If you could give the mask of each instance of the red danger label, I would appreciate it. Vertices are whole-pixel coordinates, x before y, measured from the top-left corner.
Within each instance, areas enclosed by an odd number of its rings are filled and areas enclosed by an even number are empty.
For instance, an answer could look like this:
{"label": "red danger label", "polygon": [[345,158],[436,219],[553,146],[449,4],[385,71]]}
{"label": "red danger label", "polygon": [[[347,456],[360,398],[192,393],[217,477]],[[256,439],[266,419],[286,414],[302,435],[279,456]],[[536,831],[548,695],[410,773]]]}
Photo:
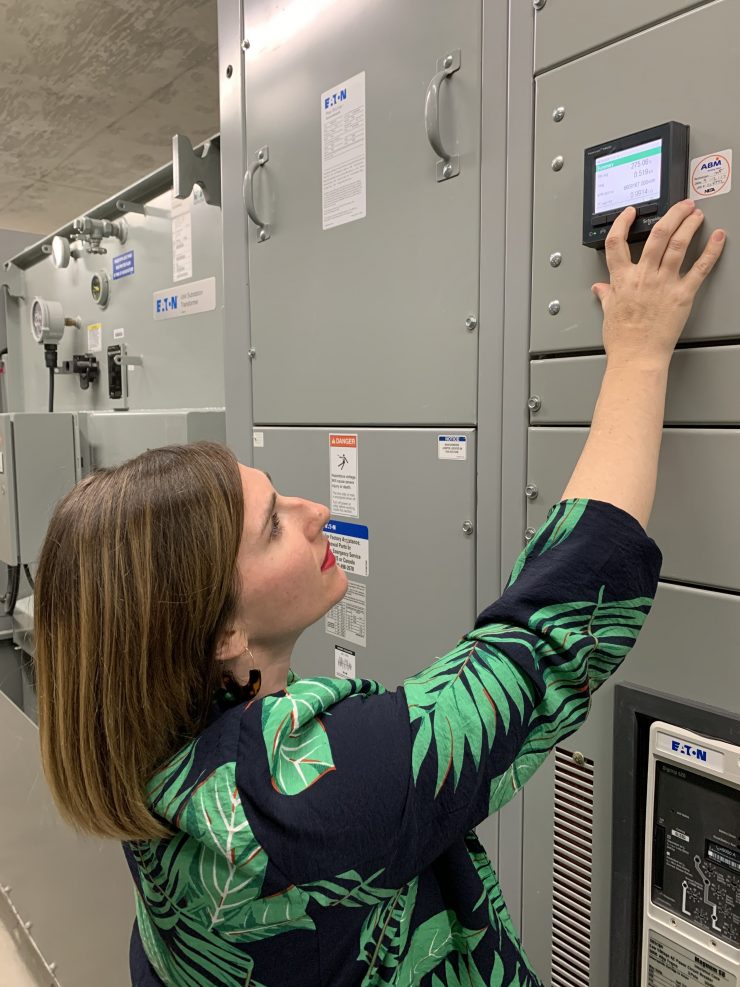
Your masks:
{"label": "red danger label", "polygon": [[330,435],[330,445],[333,447],[346,447],[357,448],[357,435]]}

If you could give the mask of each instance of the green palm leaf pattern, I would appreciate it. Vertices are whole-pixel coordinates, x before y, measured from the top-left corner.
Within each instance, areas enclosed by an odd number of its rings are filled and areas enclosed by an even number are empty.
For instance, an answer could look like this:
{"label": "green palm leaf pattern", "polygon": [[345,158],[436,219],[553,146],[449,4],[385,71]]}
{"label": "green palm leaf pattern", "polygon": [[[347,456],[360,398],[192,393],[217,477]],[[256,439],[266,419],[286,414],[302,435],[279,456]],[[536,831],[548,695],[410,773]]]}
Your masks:
{"label": "green palm leaf pattern", "polygon": [[350,871],[340,875],[330,881],[320,881],[302,885],[302,889],[315,901],[323,907],[333,907],[340,906],[353,908],[376,905],[397,895],[397,889],[391,889],[375,887],[373,883],[386,869],[381,869],[364,880],[357,871]]}
{"label": "green palm leaf pattern", "polygon": [[[263,701],[262,728],[273,788],[283,795],[297,795],[308,789],[327,773],[335,770],[329,739],[320,717],[326,707],[352,696],[360,684],[359,680],[343,680],[326,678],[296,680],[287,687],[284,695],[268,697]],[[369,690],[375,694],[384,691],[382,686],[375,684]],[[369,684],[364,682],[363,688],[367,694]]]}
{"label": "green palm leaf pattern", "polygon": [[418,888],[419,880],[416,878],[407,885],[393,892],[392,897],[376,906],[369,914],[361,930],[358,960],[369,965],[362,983],[362,987],[385,982],[380,978],[382,969],[388,966],[392,969],[398,966],[400,956],[405,952],[411,927]]}
{"label": "green palm leaf pattern", "polygon": [[[416,987],[424,976],[437,968],[450,954],[457,953],[459,957],[468,958],[472,954],[487,932],[487,928],[472,930],[463,927],[452,910],[446,910],[439,913],[418,926],[413,933],[409,947],[391,981],[394,987]],[[382,981],[365,978],[361,987],[373,987]]]}
{"label": "green palm leaf pattern", "polygon": [[[443,981],[436,973],[432,978],[432,987],[504,987],[505,967],[500,956],[496,954],[490,978],[487,982],[479,971],[472,958],[468,956],[459,962],[457,971],[453,962],[446,960]],[[513,985],[520,983],[518,979],[509,983]]]}
{"label": "green palm leaf pattern", "polygon": [[511,575],[507,584],[507,588],[513,585],[521,573],[530,556],[538,556],[565,541],[574,530],[589,504],[587,500],[579,499],[566,501],[553,507],[548,515],[548,520],[538,531],[519,556],[513,568]]}

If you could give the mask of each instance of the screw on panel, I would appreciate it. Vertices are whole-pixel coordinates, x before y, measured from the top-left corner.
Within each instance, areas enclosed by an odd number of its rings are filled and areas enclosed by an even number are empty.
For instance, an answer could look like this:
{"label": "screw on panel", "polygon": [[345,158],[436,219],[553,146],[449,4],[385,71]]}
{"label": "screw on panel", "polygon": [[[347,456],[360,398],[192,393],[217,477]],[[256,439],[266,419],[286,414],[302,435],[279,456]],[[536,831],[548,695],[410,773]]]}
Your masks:
{"label": "screw on panel", "polygon": [[557,123],[562,122],[565,116],[565,108],[561,106],[556,108],[553,112],[553,120]]}
{"label": "screw on panel", "polygon": [[444,167],[442,171],[443,177],[447,178],[451,177],[453,172],[453,168],[452,164],[448,163]]}
{"label": "screw on panel", "polygon": [[247,40],[246,39],[241,42],[241,48],[243,51],[247,51],[251,47],[251,43]]}
{"label": "screw on panel", "polygon": [[251,360],[255,358],[256,354],[256,350],[252,347],[248,352],[249,359]]}
{"label": "screw on panel", "polygon": [[558,172],[563,169],[564,163],[564,156],[557,156],[552,162],[551,166],[553,171]]}
{"label": "screw on panel", "polygon": [[586,762],[586,758],[582,753],[577,751],[572,754],[572,759],[575,764],[579,766],[585,766]]}
{"label": "screw on panel", "polygon": [[525,488],[525,494],[528,500],[535,500],[538,496],[539,491],[537,485],[533,483],[528,483]]}
{"label": "screw on panel", "polygon": [[561,309],[561,305],[558,300],[554,300],[549,303],[548,308],[549,313],[554,316],[558,314]]}
{"label": "screw on panel", "polygon": [[232,65],[228,65],[226,71],[226,77],[230,79],[232,77],[233,71],[233,67]]}
{"label": "screw on panel", "polygon": [[469,316],[466,320],[466,327],[469,331],[473,331],[477,328],[478,324],[477,318],[473,316]]}
{"label": "screw on panel", "polygon": [[549,260],[550,265],[554,268],[556,268],[560,266],[562,262],[562,253],[558,252],[555,252],[550,255]]}
{"label": "screw on panel", "polygon": [[453,65],[454,61],[454,57],[451,53],[444,57],[443,66],[445,68],[449,68]]}
{"label": "screw on panel", "polygon": [[469,520],[463,522],[462,527],[463,532],[467,535],[471,535],[474,531],[474,527],[473,523]]}
{"label": "screw on panel", "polygon": [[534,412],[538,412],[542,406],[542,402],[540,396],[536,395],[532,395],[528,400],[527,405],[530,411]]}
{"label": "screw on panel", "polygon": [[547,0],[533,0],[533,5],[534,9],[538,11],[543,9],[545,7]]}
{"label": "screw on panel", "polygon": [[532,527],[528,527],[524,533],[524,538],[527,543],[532,540],[536,533],[536,529]]}
{"label": "screw on panel", "polygon": [[32,926],[32,922],[30,920],[25,922],[24,921],[23,925],[26,930],[30,930]]}
{"label": "screw on panel", "polygon": [[268,237],[266,231],[263,229],[261,229],[258,235],[258,240],[261,242],[265,242]]}
{"label": "screw on panel", "polygon": [[55,972],[57,966],[56,962],[51,962],[48,964],[48,968],[51,973]]}

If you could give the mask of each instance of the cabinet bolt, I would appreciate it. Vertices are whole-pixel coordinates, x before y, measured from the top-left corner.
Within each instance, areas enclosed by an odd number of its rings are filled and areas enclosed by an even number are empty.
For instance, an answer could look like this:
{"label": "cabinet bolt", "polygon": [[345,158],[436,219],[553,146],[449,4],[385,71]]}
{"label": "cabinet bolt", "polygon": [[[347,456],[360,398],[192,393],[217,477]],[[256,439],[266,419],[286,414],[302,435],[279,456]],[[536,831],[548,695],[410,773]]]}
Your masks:
{"label": "cabinet bolt", "polygon": [[564,165],[564,156],[557,156],[552,162],[551,166],[553,171],[557,172],[561,171]]}
{"label": "cabinet bolt", "polygon": [[535,413],[541,410],[542,405],[542,401],[539,395],[533,395],[528,399],[527,405],[530,411]]}
{"label": "cabinet bolt", "polygon": [[524,535],[525,541],[528,542],[532,540],[536,533],[536,529],[532,527],[529,527],[525,530]]}
{"label": "cabinet bolt", "polygon": [[539,491],[537,485],[533,483],[528,483],[525,488],[525,494],[528,500],[533,500],[537,499]]}
{"label": "cabinet bolt", "polygon": [[585,766],[586,762],[585,756],[581,752],[575,751],[572,756],[572,759],[575,764],[581,767]]}
{"label": "cabinet bolt", "polygon": [[471,535],[474,530],[474,524],[469,520],[463,521],[462,528],[463,532],[467,535]]}
{"label": "cabinet bolt", "polygon": [[562,122],[565,116],[565,108],[561,106],[555,109],[553,113],[553,120],[557,123]]}
{"label": "cabinet bolt", "polygon": [[477,328],[478,324],[478,319],[474,316],[469,316],[466,320],[465,326],[469,331],[473,331]]}

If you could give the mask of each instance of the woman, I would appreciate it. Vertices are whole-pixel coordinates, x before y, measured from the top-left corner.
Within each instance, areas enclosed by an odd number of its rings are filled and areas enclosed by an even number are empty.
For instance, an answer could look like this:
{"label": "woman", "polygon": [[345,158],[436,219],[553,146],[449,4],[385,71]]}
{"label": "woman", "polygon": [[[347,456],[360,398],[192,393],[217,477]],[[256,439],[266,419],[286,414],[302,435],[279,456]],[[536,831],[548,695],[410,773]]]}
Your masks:
{"label": "woman", "polygon": [[653,230],[638,264],[632,265],[626,238],[635,213],[628,208],[617,221],[606,245],[611,283],[593,286],[603,306],[607,368],[589,439],[561,502],[517,562],[507,588],[454,650],[391,693],[369,680],[296,679],[290,671],[291,652],[301,632],[341,599],[348,585],[323,536],[327,508],[276,493],[265,473],[239,466],[223,447],[202,445],[155,450],[86,479],[59,505],[50,525],[36,580],[36,640],[41,741],[46,773],[61,811],[74,825],[93,834],[122,838],[137,892],[130,964],[135,987],[165,984],[180,987],[305,987],[389,984],[430,987],[540,985],[518,942],[487,856],[471,830],[515,794],[553,747],[585,721],[591,694],[620,664],[643,624],[656,590],[661,554],[645,533],[654,495],[668,365],[698,289],[723,251],[724,233],[715,232],[695,267],[682,279],[678,271],[703,218],[690,201],[674,206]]}

